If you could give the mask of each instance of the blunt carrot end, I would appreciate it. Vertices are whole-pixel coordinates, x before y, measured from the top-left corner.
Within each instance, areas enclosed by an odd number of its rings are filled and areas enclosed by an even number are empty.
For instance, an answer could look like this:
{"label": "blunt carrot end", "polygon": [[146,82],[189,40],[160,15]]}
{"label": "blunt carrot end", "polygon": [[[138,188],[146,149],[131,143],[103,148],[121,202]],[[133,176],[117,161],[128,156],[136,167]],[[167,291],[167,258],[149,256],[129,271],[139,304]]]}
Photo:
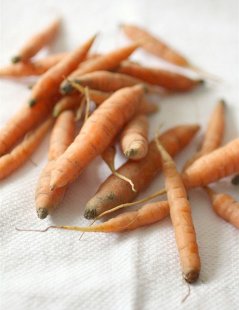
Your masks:
{"label": "blunt carrot end", "polygon": [[61,94],[65,95],[66,94],[71,93],[73,91],[73,87],[69,82],[65,84],[64,84],[63,88],[62,86],[60,90]]}
{"label": "blunt carrot end", "polygon": [[239,185],[239,174],[236,175],[232,178],[231,183],[234,185]]}
{"label": "blunt carrot end", "polygon": [[86,209],[84,213],[84,216],[85,218],[90,220],[91,219],[95,219],[97,215],[96,209]]}
{"label": "blunt carrot end", "polygon": [[30,107],[32,107],[36,104],[37,100],[35,99],[30,99],[28,103]]}
{"label": "blunt carrot end", "polygon": [[197,271],[191,271],[185,274],[183,274],[183,278],[184,278],[186,282],[191,283],[192,283],[196,282],[199,276],[199,272]]}
{"label": "blunt carrot end", "polygon": [[48,210],[45,208],[40,208],[37,210],[37,214],[38,218],[43,219],[45,219],[48,215]]}
{"label": "blunt carrot end", "polygon": [[12,57],[11,60],[12,63],[15,64],[21,61],[21,57],[17,55],[17,56]]}

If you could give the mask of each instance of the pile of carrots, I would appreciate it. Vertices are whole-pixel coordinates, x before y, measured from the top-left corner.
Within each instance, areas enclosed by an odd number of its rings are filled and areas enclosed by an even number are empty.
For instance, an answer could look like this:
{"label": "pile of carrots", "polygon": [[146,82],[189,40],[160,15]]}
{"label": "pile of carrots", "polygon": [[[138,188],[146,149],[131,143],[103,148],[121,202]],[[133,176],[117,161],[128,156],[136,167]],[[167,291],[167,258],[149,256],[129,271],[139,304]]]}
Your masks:
{"label": "pile of carrots", "polygon": [[[102,223],[87,227],[51,226],[46,229],[57,228],[87,232],[118,232],[134,229],[157,222],[170,215],[174,229],[184,279],[191,284],[198,279],[200,271],[200,259],[190,205],[188,199],[188,190],[197,187],[204,188],[210,199],[214,210],[221,217],[239,229],[239,203],[227,194],[214,192],[208,185],[221,179],[239,172],[239,139],[234,139],[225,146],[221,146],[224,131],[225,115],[225,103],[222,99],[217,103],[209,121],[200,149],[193,157],[186,162],[182,172],[178,171],[172,158],[188,145],[200,128],[197,124],[176,126],[161,134],[156,134],[152,141],[148,143],[149,114],[157,112],[157,104],[148,101],[147,94],[152,92],[162,97],[174,92],[188,92],[204,83],[205,73],[165,43],[148,32],[136,26],[125,24],[120,27],[121,31],[132,41],[130,45],[102,54],[91,54],[90,50],[97,36],[93,36],[73,51],[56,54],[37,60],[33,58],[41,49],[54,40],[60,28],[60,19],[54,22],[28,40],[12,59],[12,64],[0,69],[0,77],[20,78],[30,76],[39,76],[26,102],[5,125],[0,131],[0,179],[6,178],[27,161],[48,132],[53,127],[49,143],[48,162],[39,177],[35,197],[36,210],[39,218],[43,219],[53,212],[62,200],[68,187],[97,156],[101,156],[113,173],[102,183],[96,193],[87,203],[84,214],[85,218],[95,220],[116,210],[140,203],[144,203],[153,198],[166,194],[167,198],[144,205],[136,211],[125,212]],[[172,64],[189,69],[197,74],[194,79],[175,71],[164,69],[147,67],[128,59],[136,49],[142,49]],[[154,178],[162,169],[165,179],[165,187],[154,194],[139,201],[132,202],[138,194],[148,187]],[[114,164],[117,141],[127,161],[116,170]],[[79,131],[75,125],[79,120],[83,124]],[[93,101],[95,107],[93,111],[91,105]]]}

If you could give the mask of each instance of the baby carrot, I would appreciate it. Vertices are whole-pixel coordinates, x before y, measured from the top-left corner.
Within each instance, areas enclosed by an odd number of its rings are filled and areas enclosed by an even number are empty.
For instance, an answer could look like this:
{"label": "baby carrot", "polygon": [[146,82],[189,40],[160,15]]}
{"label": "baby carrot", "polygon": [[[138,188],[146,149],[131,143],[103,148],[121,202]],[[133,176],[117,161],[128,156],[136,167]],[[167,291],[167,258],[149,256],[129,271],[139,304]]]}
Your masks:
{"label": "baby carrot", "polygon": [[52,124],[52,119],[49,119],[46,121],[41,125],[32,133],[28,136],[18,145],[9,153],[5,155],[0,158],[0,180],[5,178],[11,174],[26,162],[38,146],[44,137],[48,130]]}
{"label": "baby carrot", "polygon": [[174,162],[171,157],[161,144],[156,140],[157,146],[161,154],[163,171],[165,178],[165,184],[169,206],[170,214],[175,233],[176,241],[179,253],[182,269],[184,279],[190,283],[194,282],[198,279],[200,270],[200,260],[196,238],[196,235],[191,214],[191,208],[187,197],[187,193],[184,186],[182,178],[178,171]]}
{"label": "baby carrot", "polygon": [[88,40],[81,46],[61,60],[61,61],[51,68],[44,74],[42,76],[34,86],[32,90],[31,97],[29,101],[30,106],[34,105],[36,102],[50,94],[57,94],[60,84],[64,79],[64,77],[69,75],[85,58],[96,37],[94,36]]}
{"label": "baby carrot", "polygon": [[58,101],[54,107],[53,111],[53,115],[54,117],[58,117],[63,111],[68,110],[74,109],[78,107],[79,107],[81,100],[81,95],[77,94],[75,94],[71,96],[65,96]]}
{"label": "baby carrot", "polygon": [[190,166],[186,170],[183,175],[184,184],[188,188],[198,187],[205,186],[220,179],[233,174],[239,172],[239,162],[238,158],[239,150],[239,139],[234,139],[226,145],[215,150],[210,153],[205,155],[198,159]]}
{"label": "baby carrot", "polygon": [[220,146],[221,143],[223,138],[225,123],[225,104],[224,100],[220,100],[214,109],[209,121],[207,130],[205,134],[205,136],[200,149],[194,156],[185,163],[183,170],[184,171],[196,160],[202,156],[211,152]]}
{"label": "baby carrot", "polygon": [[[111,174],[101,185],[94,196],[88,201],[85,209],[84,216],[89,219],[94,218],[104,212],[122,204],[133,201],[140,192],[147,188],[150,183],[159,172],[162,166],[159,153],[154,140],[149,145],[149,149],[146,157],[138,161],[128,161],[117,170],[117,172],[129,178],[134,184],[137,192],[133,192],[130,185]],[[180,152],[192,139],[200,127],[196,125],[182,125],[170,129],[160,136],[160,139],[165,147],[172,156],[174,156]]]}
{"label": "baby carrot", "polygon": [[127,158],[133,160],[137,160],[141,159],[145,157],[148,151],[148,130],[149,124],[148,119],[145,115],[139,114],[134,117],[126,126],[123,130],[120,137],[120,141],[121,147],[123,152]]}
{"label": "baby carrot", "polygon": [[223,193],[217,193],[210,188],[208,187],[203,188],[205,189],[211,201],[213,209],[217,214],[219,216],[239,229],[239,204],[238,202],[234,200],[234,198],[227,194]]}
{"label": "baby carrot", "polygon": [[51,191],[50,188],[50,182],[51,172],[54,166],[56,160],[66,149],[72,142],[74,138],[75,134],[75,126],[74,113],[71,111],[63,111],[57,119],[52,132],[50,140],[50,144],[48,153],[48,157],[49,161],[43,170],[38,181],[35,194],[35,201],[37,214],[40,219],[44,219],[62,200],[66,191],[67,187],[62,187],[58,189]]}
{"label": "baby carrot", "polygon": [[36,76],[40,75],[44,73],[64,58],[68,53],[57,53],[59,54],[54,54],[46,57],[42,59],[36,60],[33,62],[20,62],[16,64],[11,64],[5,67],[1,68],[0,69],[0,77],[10,77],[15,78],[31,76]]}
{"label": "baby carrot", "polygon": [[68,80],[69,80],[73,80],[76,78],[78,78],[84,74],[89,73],[94,71],[105,70],[109,70],[114,68],[117,67],[122,60],[126,59],[137,49],[138,45],[137,44],[133,44],[110,52],[104,55],[103,55],[84,63],[86,64],[82,67],[80,67],[71,73],[68,77],[68,79],[63,81],[60,88],[61,89],[61,93],[64,94],[70,93],[73,89],[71,85]]}
{"label": "baby carrot", "polygon": [[18,61],[26,62],[32,57],[40,50],[46,45],[50,43],[55,37],[59,30],[60,24],[60,19],[57,19],[54,21],[40,32],[31,37],[24,45],[20,50],[17,55],[12,58],[12,62],[15,63],[20,62]]}
{"label": "baby carrot", "polygon": [[117,91],[98,108],[94,112],[87,120],[84,124],[79,134],[63,155],[59,157],[56,163],[55,168],[52,173],[51,182],[51,188],[56,188],[61,187],[75,180],[86,166],[98,155],[102,153],[111,143],[114,138],[124,125],[136,114],[139,104],[144,93],[144,88],[140,85],[124,88]]}
{"label": "baby carrot", "polygon": [[199,85],[203,84],[204,80],[192,79],[181,74],[163,69],[157,68],[145,67],[135,63],[127,61],[123,61],[117,69],[117,72],[129,75],[136,78],[140,79],[146,82],[151,84],[160,86],[172,91],[189,91]]}

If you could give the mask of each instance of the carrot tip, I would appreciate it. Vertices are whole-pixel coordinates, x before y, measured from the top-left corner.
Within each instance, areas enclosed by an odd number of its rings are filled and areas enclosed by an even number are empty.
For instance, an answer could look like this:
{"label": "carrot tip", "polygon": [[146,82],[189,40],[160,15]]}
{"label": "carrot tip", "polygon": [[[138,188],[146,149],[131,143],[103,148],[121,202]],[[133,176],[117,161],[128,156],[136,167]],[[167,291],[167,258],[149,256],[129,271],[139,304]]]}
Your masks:
{"label": "carrot tip", "polygon": [[37,211],[37,216],[41,219],[45,219],[48,215],[48,210],[45,208],[39,208]]}
{"label": "carrot tip", "polygon": [[11,58],[11,62],[14,64],[17,63],[21,61],[21,57],[19,56],[15,56]]}
{"label": "carrot tip", "polygon": [[71,84],[67,82],[64,86],[62,86],[60,90],[61,94],[64,94],[62,95],[70,93],[73,91],[73,88]]}
{"label": "carrot tip", "polygon": [[225,108],[226,104],[226,101],[224,99],[220,99],[219,101]]}
{"label": "carrot tip", "polygon": [[130,159],[131,158],[133,158],[137,155],[138,151],[139,150],[135,149],[132,148],[128,150],[124,153],[126,157]]}
{"label": "carrot tip", "polygon": [[186,274],[183,274],[183,276],[186,281],[186,282],[191,283],[195,282],[198,278],[199,276],[199,272],[197,271],[191,271]]}
{"label": "carrot tip", "polygon": [[199,85],[204,85],[205,84],[205,80],[202,79],[198,81]]}
{"label": "carrot tip", "polygon": [[96,218],[97,214],[96,209],[86,209],[84,213],[84,217],[87,219],[92,219]]}
{"label": "carrot tip", "polygon": [[33,107],[36,103],[37,102],[36,99],[30,99],[28,103],[30,107]]}
{"label": "carrot tip", "polygon": [[237,175],[236,175],[232,178],[231,183],[234,185],[239,185],[239,174]]}

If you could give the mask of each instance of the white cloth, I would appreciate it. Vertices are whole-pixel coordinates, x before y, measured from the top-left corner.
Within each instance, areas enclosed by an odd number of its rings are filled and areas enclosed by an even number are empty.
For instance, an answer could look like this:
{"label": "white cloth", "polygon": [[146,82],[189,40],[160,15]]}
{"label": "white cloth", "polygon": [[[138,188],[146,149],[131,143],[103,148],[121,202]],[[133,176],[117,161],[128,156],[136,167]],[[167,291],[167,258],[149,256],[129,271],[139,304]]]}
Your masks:
{"label": "white cloth", "polygon": [[[238,309],[239,301],[239,234],[238,230],[217,217],[212,210],[205,194],[202,190],[191,191],[190,196],[202,263],[200,279],[196,284],[191,286],[191,294],[182,305],[181,301],[189,289],[182,279],[172,226],[169,219],[148,227],[121,234],[87,234],[79,241],[79,233],[55,230],[44,233],[17,232],[14,227],[42,228],[50,224],[87,225],[87,221],[83,219],[83,210],[86,203],[109,173],[106,167],[98,157],[70,188],[61,206],[49,219],[42,221],[37,218],[34,209],[34,191],[38,176],[46,160],[47,138],[31,159],[38,165],[36,167],[30,161],[10,177],[0,183],[1,239],[1,309],[15,310],[122,309]],[[159,114],[151,117],[151,138],[159,123],[165,128],[178,124],[199,122],[205,128],[210,113],[217,99],[223,97],[227,101],[225,142],[236,137],[238,133],[239,111],[238,107],[239,97],[239,47],[238,0],[198,1],[194,0],[130,1],[89,1],[76,0],[60,1],[54,0],[42,1],[20,0],[10,1],[2,0],[0,12],[1,24],[1,65],[7,64],[9,59],[25,40],[44,25],[56,15],[61,15],[64,23],[63,29],[56,43],[49,50],[54,51],[71,49],[77,46],[92,34],[101,31],[101,36],[94,49],[104,51],[123,45],[126,41],[116,28],[120,22],[131,22],[144,26],[187,55],[196,64],[206,70],[222,78],[222,82],[184,94],[175,94],[161,101]],[[8,80],[0,80],[0,125],[2,126],[23,102],[29,93],[25,83]],[[229,178],[218,183],[215,188],[232,194],[239,200],[238,188],[231,186]],[[186,158],[195,152],[201,135],[176,159],[180,168]],[[136,53],[135,57],[149,64],[157,64],[157,60],[141,51]],[[141,196],[151,193],[163,185],[162,177],[158,177]],[[118,156],[117,166],[123,161],[122,157]]]}

